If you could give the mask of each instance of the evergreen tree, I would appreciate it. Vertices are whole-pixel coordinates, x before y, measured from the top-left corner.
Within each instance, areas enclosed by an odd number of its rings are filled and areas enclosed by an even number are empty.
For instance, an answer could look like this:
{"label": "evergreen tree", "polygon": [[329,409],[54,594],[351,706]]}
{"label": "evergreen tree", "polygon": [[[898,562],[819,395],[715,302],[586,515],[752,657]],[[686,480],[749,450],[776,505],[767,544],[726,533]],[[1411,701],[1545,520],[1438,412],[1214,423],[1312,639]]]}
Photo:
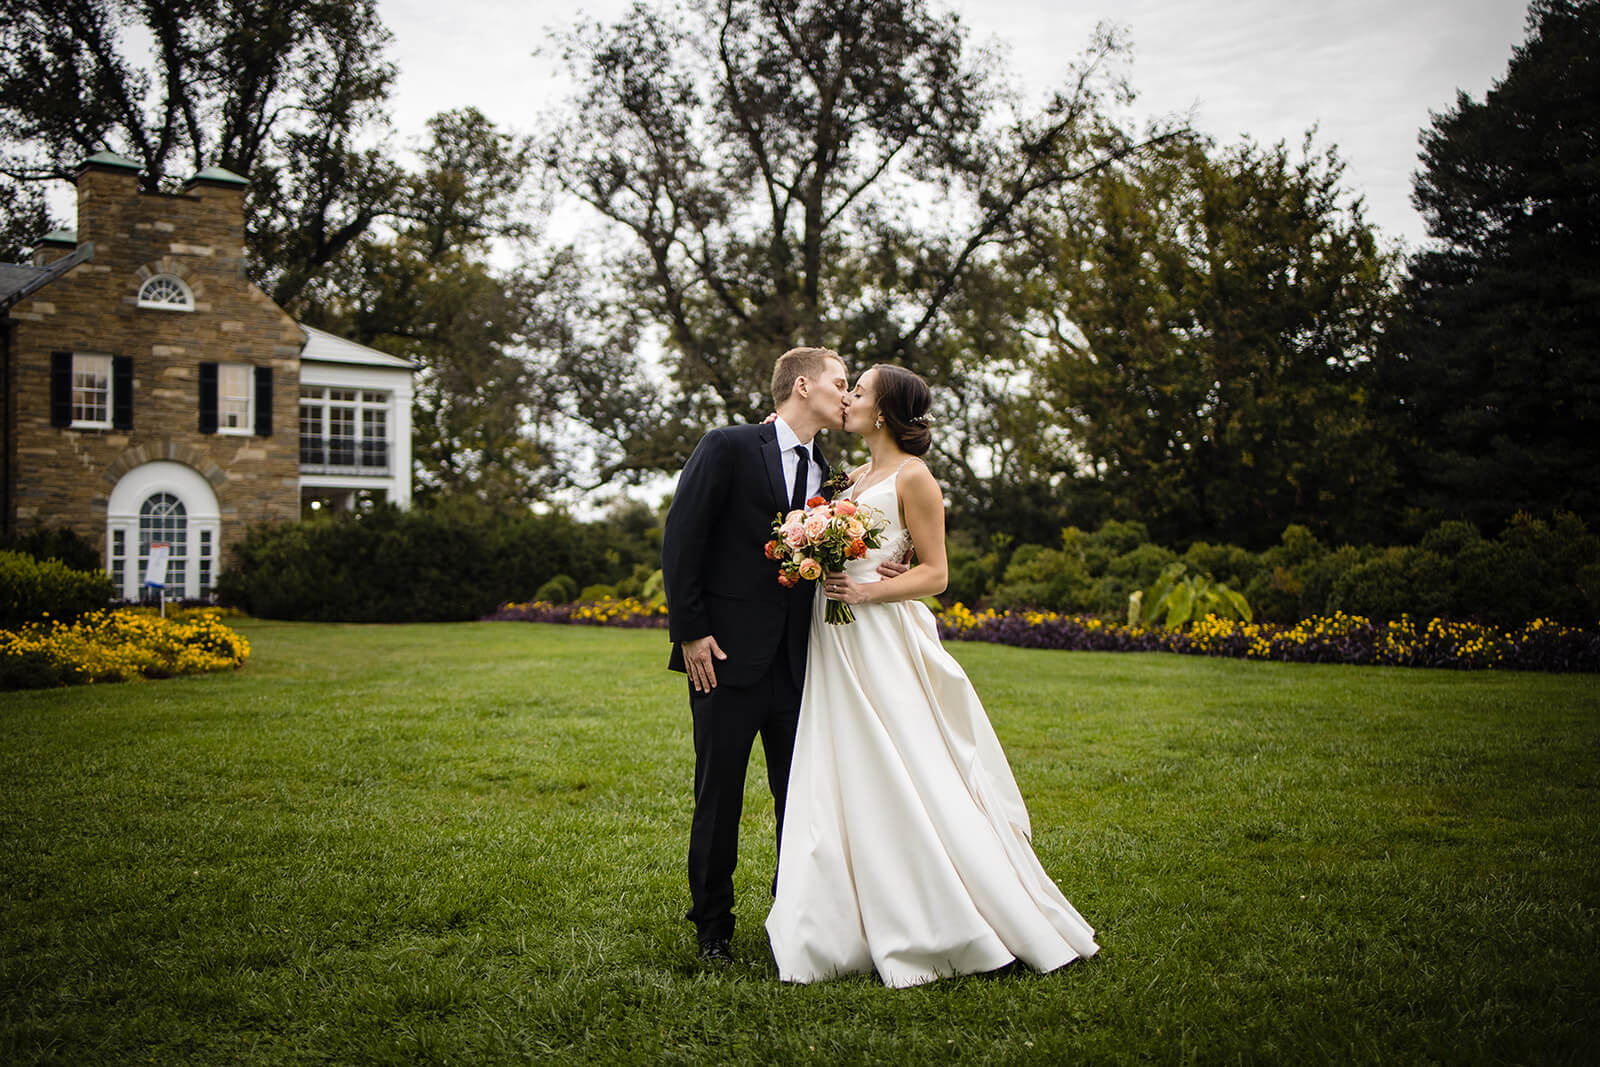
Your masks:
{"label": "evergreen tree", "polygon": [[1592,525],[1600,521],[1600,152],[1600,0],[1535,0],[1529,11],[1529,39],[1515,50],[1506,74],[1480,102],[1464,94],[1422,134],[1424,168],[1414,181],[1414,201],[1427,220],[1431,243],[1409,264],[1408,312],[1386,367],[1388,386],[1406,415],[1413,439],[1409,480],[1418,487],[1418,500],[1437,517],[1466,517],[1491,528],[1520,510],[1540,513],[1559,508],[1574,511]]}

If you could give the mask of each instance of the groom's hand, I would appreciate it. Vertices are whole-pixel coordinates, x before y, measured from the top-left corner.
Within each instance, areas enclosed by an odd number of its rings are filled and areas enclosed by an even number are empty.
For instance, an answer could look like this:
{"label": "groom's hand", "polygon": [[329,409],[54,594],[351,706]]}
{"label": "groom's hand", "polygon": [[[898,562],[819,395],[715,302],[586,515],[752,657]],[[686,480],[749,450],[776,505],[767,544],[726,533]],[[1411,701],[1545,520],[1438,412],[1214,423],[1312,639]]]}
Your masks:
{"label": "groom's hand", "polygon": [[886,560],[877,566],[877,571],[883,578],[893,578],[909,570],[910,566],[906,563],[892,560]]}
{"label": "groom's hand", "polygon": [[682,646],[683,654],[688,675],[696,691],[703,693],[713,690],[717,685],[714,666],[715,660],[725,660],[727,657],[712,634],[702,638],[684,642]]}

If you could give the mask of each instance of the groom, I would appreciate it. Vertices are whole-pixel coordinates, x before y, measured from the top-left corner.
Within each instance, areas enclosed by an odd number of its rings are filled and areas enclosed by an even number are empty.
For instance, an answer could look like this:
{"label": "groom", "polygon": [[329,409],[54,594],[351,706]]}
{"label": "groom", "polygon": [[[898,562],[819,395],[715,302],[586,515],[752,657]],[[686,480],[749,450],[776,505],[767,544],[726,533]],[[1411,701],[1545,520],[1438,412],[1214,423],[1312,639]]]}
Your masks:
{"label": "groom", "polygon": [[813,590],[810,582],[788,589],[778,583],[778,566],[763,553],[776,516],[821,493],[830,468],[813,439],[821,428],[841,429],[847,382],[845,365],[836,352],[821,348],[795,348],[777,359],[771,385],[778,418],[768,423],[715,428],[702,439],[683,470],[663,529],[662,564],[673,648],[669,668],[688,674],[696,760],[688,868],[692,907],[686,917],[696,925],[700,958],[710,961],[731,961],[735,864],[747,764],[755,736],[762,738],[780,834],[803,683]]}

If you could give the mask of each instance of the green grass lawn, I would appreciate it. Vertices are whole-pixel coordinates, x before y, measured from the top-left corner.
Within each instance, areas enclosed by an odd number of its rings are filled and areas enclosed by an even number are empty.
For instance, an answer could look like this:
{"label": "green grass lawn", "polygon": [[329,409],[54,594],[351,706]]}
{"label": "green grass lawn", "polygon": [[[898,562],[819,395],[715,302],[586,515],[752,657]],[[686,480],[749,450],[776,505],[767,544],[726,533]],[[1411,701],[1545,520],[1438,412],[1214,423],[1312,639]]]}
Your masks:
{"label": "green grass lawn", "polygon": [[734,967],[708,974],[695,963],[683,872],[692,754],[682,680],[666,673],[663,633],[503,623],[374,627],[244,622],[254,655],[237,674],[0,696],[0,1062],[118,1063],[591,1061],[596,1062],[1226,1062],[1591,1063],[1600,1034],[1600,685],[1591,677],[1287,665],[1173,656],[1043,652],[976,644],[952,645],[985,699],[1031,809],[1040,859],[1100,935],[1102,954],[1053,974],[963,978],[896,992],[863,977],[798,988],[777,982],[762,929],[774,849],[758,749],[750,774]]}

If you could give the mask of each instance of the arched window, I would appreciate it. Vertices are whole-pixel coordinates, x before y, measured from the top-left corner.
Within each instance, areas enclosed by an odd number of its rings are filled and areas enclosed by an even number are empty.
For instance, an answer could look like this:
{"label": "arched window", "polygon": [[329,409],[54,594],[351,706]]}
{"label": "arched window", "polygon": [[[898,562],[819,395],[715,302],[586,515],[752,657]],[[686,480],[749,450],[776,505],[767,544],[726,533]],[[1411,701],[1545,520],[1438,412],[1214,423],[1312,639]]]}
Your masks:
{"label": "arched window", "polygon": [[156,492],[146,499],[140,509],[138,548],[138,581],[143,582],[148,562],[152,543],[164,542],[170,546],[163,594],[166,599],[180,599],[190,595],[185,587],[188,525],[186,509],[179,497],[167,492]]}
{"label": "arched window", "polygon": [[194,307],[193,295],[188,287],[181,279],[171,274],[158,274],[151,277],[141,286],[138,296],[138,307],[171,310],[192,311]]}

